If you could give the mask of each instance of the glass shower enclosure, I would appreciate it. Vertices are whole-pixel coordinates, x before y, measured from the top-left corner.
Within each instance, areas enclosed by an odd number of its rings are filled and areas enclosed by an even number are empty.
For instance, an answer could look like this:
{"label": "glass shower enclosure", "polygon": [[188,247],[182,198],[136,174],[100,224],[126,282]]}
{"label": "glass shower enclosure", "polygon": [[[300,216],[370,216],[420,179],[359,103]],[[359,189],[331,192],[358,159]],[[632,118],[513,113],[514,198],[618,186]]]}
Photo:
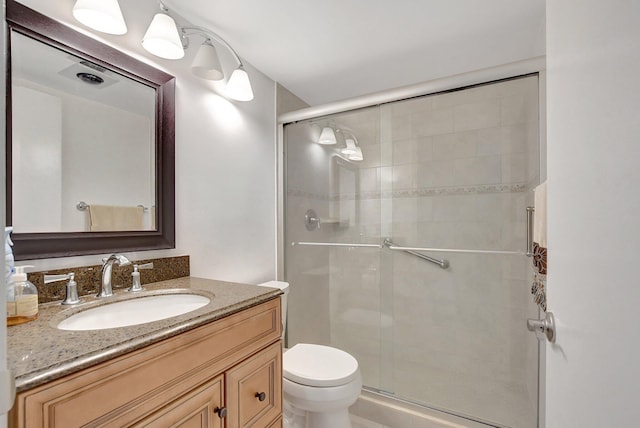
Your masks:
{"label": "glass shower enclosure", "polygon": [[343,349],[358,359],[366,388],[406,401],[497,426],[535,428],[538,416],[538,342],[526,329],[526,318],[537,318],[538,312],[530,294],[531,260],[526,257],[526,207],[533,202],[533,189],[539,182],[538,75],[527,76],[379,105],[284,125],[285,278],[290,284],[287,343],[321,343]]}

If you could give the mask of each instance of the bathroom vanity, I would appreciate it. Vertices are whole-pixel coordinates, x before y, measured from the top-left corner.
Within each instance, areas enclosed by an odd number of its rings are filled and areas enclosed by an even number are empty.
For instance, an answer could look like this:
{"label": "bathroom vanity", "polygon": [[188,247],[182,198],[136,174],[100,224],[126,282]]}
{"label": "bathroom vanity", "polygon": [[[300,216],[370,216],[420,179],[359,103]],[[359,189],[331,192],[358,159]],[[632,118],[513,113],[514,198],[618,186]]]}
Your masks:
{"label": "bathroom vanity", "polygon": [[66,331],[56,328],[57,322],[82,308],[66,309],[55,303],[42,305],[39,320],[8,330],[9,363],[16,374],[18,394],[9,418],[9,426],[17,428],[94,426],[205,427],[282,427],[282,362],[280,290],[194,278],[181,278],[145,286],[148,293],[174,292],[178,289],[212,296],[211,302],[200,309],[161,321],[106,330]]}

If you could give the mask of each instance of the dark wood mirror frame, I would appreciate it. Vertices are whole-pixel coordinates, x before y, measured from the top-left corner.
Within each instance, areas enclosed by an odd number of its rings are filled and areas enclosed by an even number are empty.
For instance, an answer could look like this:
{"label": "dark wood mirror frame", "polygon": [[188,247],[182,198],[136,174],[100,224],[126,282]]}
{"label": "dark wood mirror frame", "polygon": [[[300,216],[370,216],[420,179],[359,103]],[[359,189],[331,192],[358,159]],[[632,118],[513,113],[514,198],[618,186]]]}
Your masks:
{"label": "dark wood mirror frame", "polygon": [[84,58],[156,89],[156,219],[157,231],[112,232],[34,233],[12,233],[14,256],[16,260],[36,259],[68,256],[171,248],[175,248],[175,78],[170,75],[76,31],[59,22],[47,17],[12,0],[6,0],[7,38],[7,56],[6,169],[6,225],[12,225],[12,183],[11,73],[11,32],[15,31],[34,39]]}

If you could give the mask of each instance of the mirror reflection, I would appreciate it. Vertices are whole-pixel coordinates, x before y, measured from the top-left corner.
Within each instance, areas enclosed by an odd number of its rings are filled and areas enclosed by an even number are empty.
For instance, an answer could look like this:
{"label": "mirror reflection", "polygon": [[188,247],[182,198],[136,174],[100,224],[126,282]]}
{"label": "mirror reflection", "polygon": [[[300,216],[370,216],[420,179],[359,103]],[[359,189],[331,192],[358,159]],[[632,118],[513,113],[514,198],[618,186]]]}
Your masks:
{"label": "mirror reflection", "polygon": [[155,89],[74,55],[12,31],[11,37],[12,145],[12,218],[15,233],[156,230],[156,157],[156,96]]}

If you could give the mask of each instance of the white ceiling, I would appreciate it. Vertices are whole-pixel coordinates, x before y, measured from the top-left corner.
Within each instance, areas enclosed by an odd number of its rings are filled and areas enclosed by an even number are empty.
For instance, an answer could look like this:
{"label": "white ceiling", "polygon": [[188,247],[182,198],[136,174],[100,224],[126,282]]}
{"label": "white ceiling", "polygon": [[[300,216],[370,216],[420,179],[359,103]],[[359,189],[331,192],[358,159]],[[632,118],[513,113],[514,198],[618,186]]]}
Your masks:
{"label": "white ceiling", "polygon": [[193,23],[210,28],[227,40],[244,60],[287,88],[311,105],[317,105],[458,73],[543,55],[545,51],[544,28],[546,0],[273,0],[165,0],[167,6]]}

